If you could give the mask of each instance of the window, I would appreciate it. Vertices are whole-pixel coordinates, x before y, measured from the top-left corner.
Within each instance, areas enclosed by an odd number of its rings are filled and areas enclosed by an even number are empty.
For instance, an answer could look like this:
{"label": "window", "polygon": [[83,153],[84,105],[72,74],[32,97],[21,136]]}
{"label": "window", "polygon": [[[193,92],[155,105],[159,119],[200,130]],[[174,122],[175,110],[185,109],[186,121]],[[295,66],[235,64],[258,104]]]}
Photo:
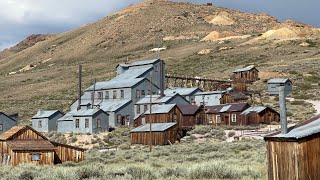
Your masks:
{"label": "window", "polygon": [[232,114],[232,118],[231,116],[232,120],[231,118],[232,122],[236,122],[236,117],[237,119],[236,114]]}
{"label": "window", "polygon": [[113,92],[113,99],[117,99],[117,93],[115,89]]}
{"label": "window", "polygon": [[97,119],[96,123],[96,127],[99,128],[101,128],[101,119]]}
{"label": "window", "polygon": [[209,124],[212,124],[213,122],[212,118],[213,117],[209,118]]}
{"label": "window", "polygon": [[141,96],[145,96],[145,90],[141,90]]}
{"label": "window", "polygon": [[106,91],[105,94],[105,99],[109,99],[109,91]]}
{"label": "window", "polygon": [[75,127],[78,128],[79,128],[79,119],[76,119],[75,122]]}
{"label": "window", "polygon": [[139,114],[140,114],[140,105],[137,105],[136,113]]}
{"label": "window", "polygon": [[42,120],[39,120],[38,123],[38,128],[42,128]]}
{"label": "window", "polygon": [[124,98],[124,90],[120,90],[121,94],[121,98]]}
{"label": "window", "polygon": [[85,128],[89,128],[89,119],[85,119]]}
{"label": "window", "polygon": [[98,99],[101,100],[103,96],[102,92],[98,92]]}
{"label": "window", "polygon": [[0,124],[0,131],[3,131],[3,124]]}
{"label": "window", "polygon": [[136,97],[139,98],[140,98],[140,90],[136,90]]}
{"label": "window", "polygon": [[121,124],[122,117],[119,113],[117,116],[117,120],[118,124]]}
{"label": "window", "polygon": [[34,161],[39,161],[40,159],[40,153],[33,153],[31,156],[31,160]]}
{"label": "window", "polygon": [[159,70],[157,64],[155,67],[155,72],[158,72]]}
{"label": "window", "polygon": [[126,125],[129,125],[130,123],[130,115],[127,115],[126,118]]}
{"label": "window", "polygon": [[149,90],[147,91],[148,95],[152,95],[149,93],[152,91]]}
{"label": "window", "polygon": [[175,113],[173,116],[173,121],[176,122],[177,120],[177,115]]}
{"label": "window", "polygon": [[220,115],[216,115],[216,123],[221,123],[221,119]]}
{"label": "window", "polygon": [[146,124],[146,120],[143,116],[142,121],[142,125]]}
{"label": "window", "polygon": [[144,111],[145,113],[148,109],[148,106],[146,105],[144,105]]}

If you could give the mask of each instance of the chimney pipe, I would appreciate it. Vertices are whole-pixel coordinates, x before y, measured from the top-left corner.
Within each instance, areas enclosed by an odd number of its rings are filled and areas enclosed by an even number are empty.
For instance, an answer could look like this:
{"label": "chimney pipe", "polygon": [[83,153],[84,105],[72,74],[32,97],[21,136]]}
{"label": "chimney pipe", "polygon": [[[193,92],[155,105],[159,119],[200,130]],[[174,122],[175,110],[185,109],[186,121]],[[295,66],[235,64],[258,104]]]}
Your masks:
{"label": "chimney pipe", "polygon": [[164,67],[163,60],[160,60],[160,94],[161,98],[164,97]]}
{"label": "chimney pipe", "polygon": [[281,134],[286,134],[288,133],[287,122],[287,113],[286,106],[285,91],[284,86],[280,86],[279,89],[279,98],[280,114],[281,130]]}
{"label": "chimney pipe", "polygon": [[78,86],[79,84],[78,91],[78,108],[76,109],[80,110],[81,108],[81,94],[82,88],[81,90],[82,84],[82,65],[79,65],[79,82]]}

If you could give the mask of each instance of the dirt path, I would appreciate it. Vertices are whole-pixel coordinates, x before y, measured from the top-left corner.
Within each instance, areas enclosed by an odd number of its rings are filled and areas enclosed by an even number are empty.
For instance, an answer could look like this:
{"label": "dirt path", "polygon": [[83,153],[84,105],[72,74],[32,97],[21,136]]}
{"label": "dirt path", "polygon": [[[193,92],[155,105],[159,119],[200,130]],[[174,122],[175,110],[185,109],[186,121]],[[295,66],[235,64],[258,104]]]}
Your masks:
{"label": "dirt path", "polygon": [[313,104],[313,105],[316,110],[316,115],[320,114],[320,101],[318,101],[306,100],[306,102]]}

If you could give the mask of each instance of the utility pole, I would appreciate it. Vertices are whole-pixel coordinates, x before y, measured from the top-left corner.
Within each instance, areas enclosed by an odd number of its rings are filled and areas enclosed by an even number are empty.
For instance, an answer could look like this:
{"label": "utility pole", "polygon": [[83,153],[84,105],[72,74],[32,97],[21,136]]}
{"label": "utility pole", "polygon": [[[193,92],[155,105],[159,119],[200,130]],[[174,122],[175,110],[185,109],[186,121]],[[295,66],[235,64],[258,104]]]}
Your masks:
{"label": "utility pole", "polygon": [[149,117],[150,131],[150,152],[152,152],[152,141],[153,143],[152,134],[152,70],[150,73],[150,109],[149,107],[150,111]]}
{"label": "utility pole", "polygon": [[82,89],[81,90],[82,86],[82,66],[80,63],[79,68],[79,75],[78,79],[79,77],[78,88],[78,105],[77,110],[80,110],[81,108],[81,95],[82,91],[81,93]]}
{"label": "utility pole", "polygon": [[281,128],[281,134],[286,134],[288,132],[287,123],[287,114],[286,107],[285,90],[285,86],[280,86],[279,89],[279,102],[280,112]]}
{"label": "utility pole", "polygon": [[203,106],[205,118],[205,123],[207,123],[206,109],[205,95],[203,95],[202,98],[203,102]]}
{"label": "utility pole", "polygon": [[96,85],[96,77],[94,80],[93,90],[92,101],[92,110],[94,107],[95,93]]}

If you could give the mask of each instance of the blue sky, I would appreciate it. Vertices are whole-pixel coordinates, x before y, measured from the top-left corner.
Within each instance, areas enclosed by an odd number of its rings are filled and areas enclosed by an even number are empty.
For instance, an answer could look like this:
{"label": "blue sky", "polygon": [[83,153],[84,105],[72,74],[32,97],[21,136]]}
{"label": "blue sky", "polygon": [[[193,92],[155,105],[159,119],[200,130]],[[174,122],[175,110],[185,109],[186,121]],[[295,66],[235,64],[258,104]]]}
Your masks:
{"label": "blue sky", "polygon": [[[57,0],[0,0],[0,50],[18,43],[29,35],[32,34],[59,33],[67,31],[88,23],[93,22],[109,14],[132,4],[143,0]],[[314,25],[315,26],[320,27],[320,11],[316,9],[320,7],[320,0],[307,0],[303,1],[299,0],[174,0],[177,1],[187,1],[195,3],[204,3],[211,2],[216,5],[242,11],[256,13],[267,13],[277,18],[281,21],[288,19],[292,19],[298,21]]]}

